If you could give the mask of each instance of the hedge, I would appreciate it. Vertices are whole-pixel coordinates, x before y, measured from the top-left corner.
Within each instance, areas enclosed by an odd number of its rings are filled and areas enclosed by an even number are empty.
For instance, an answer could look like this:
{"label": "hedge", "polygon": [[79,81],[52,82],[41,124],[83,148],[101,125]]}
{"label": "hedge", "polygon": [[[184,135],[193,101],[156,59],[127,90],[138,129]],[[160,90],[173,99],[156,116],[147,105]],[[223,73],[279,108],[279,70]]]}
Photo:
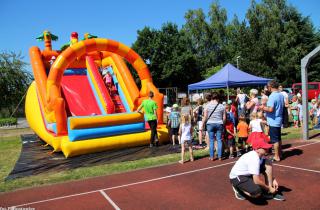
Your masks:
{"label": "hedge", "polygon": [[10,117],[12,118],[0,118],[0,127],[6,126],[10,126],[17,125],[17,118],[16,118]]}

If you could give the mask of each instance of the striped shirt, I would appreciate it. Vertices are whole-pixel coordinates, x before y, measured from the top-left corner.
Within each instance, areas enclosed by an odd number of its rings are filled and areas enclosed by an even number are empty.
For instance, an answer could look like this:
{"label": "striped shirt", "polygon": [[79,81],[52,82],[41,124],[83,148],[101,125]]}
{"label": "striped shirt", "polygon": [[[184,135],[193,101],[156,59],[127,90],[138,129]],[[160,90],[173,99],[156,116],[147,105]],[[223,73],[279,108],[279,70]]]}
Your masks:
{"label": "striped shirt", "polygon": [[180,122],[180,113],[175,111],[174,111],[172,112],[171,112],[169,116],[170,124],[171,128],[179,128]]}

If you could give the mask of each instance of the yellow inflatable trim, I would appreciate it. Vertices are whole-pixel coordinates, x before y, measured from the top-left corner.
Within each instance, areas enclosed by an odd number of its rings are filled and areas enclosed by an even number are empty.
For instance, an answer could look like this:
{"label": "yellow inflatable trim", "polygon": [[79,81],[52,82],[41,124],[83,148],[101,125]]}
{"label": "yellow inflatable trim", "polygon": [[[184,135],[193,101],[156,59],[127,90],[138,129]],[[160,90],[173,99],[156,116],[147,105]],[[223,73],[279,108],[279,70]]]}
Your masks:
{"label": "yellow inflatable trim", "polygon": [[36,85],[35,81],[33,81],[31,85],[30,85],[26,96],[25,109],[26,117],[31,129],[42,139],[54,148],[54,151],[61,151],[61,139],[64,138],[68,138],[66,137],[57,137],[55,136],[51,133],[46,130],[44,122],[41,113],[39,101],[37,96]]}

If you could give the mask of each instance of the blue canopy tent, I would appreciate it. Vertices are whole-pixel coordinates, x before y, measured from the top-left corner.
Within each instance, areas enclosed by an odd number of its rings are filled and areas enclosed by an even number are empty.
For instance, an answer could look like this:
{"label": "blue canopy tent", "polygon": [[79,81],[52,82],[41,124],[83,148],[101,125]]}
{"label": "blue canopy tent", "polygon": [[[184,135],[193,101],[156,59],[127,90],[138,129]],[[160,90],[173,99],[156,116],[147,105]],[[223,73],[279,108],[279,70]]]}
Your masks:
{"label": "blue canopy tent", "polygon": [[268,83],[271,79],[264,78],[255,76],[242,71],[238,69],[229,63],[226,65],[220,70],[218,72],[207,79],[199,82],[188,85],[188,91],[204,89],[225,88],[227,88],[228,96],[228,100],[229,98],[229,87],[253,86],[256,85],[264,85]]}

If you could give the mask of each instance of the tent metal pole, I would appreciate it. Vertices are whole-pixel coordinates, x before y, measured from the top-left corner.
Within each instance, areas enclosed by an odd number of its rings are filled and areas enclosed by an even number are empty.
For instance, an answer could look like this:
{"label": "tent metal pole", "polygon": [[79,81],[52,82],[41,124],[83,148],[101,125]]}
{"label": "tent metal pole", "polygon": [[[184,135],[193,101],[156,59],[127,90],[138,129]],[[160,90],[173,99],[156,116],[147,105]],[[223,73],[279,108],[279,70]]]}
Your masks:
{"label": "tent metal pole", "polygon": [[227,105],[229,101],[229,87],[227,82]]}

